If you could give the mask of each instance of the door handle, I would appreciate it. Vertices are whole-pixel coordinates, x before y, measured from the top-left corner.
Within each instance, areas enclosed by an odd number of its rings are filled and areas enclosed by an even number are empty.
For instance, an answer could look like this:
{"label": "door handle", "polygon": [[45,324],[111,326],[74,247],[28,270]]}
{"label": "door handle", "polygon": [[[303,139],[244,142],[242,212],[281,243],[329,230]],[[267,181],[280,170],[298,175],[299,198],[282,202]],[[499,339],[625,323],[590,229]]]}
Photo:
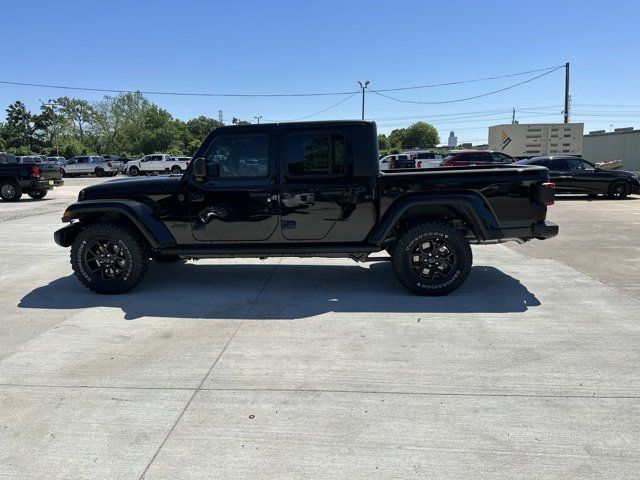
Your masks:
{"label": "door handle", "polygon": [[194,192],[190,194],[190,200],[194,202],[199,202],[204,201],[204,194],[200,192]]}

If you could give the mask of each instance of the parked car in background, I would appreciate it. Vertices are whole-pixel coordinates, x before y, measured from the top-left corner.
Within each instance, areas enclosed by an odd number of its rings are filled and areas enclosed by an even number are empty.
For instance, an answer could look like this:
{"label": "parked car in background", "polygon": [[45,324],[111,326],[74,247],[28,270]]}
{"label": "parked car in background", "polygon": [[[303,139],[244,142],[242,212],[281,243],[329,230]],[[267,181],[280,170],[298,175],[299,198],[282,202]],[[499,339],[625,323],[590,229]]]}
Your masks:
{"label": "parked car in background", "polygon": [[102,155],[103,158],[112,164],[118,171],[119,172],[123,172],[124,170],[124,162],[116,155]]}
{"label": "parked car in background", "polygon": [[57,165],[61,168],[66,162],[66,158],[62,156],[49,156],[51,157],[47,157],[48,161]]}
{"label": "parked car in background", "polygon": [[392,154],[384,157],[379,160],[379,167],[381,171],[388,170],[404,168],[404,169],[411,168],[411,169],[415,168],[415,162],[409,155],[405,154]]}
{"label": "parked car in background", "polygon": [[118,172],[117,168],[111,163],[101,156],[78,156],[69,159],[61,169],[63,176],[68,177],[73,176],[94,174],[99,177],[110,176],[115,176]]}
{"label": "parked car in background", "polygon": [[141,174],[155,174],[162,173],[181,174],[187,167],[191,159],[185,160],[179,160],[167,154],[151,154],[137,160],[130,161],[126,164],[125,173],[131,176],[137,176]]}
{"label": "parked car in background", "polygon": [[60,167],[55,163],[49,162],[47,158],[48,157],[43,157],[47,160],[43,160],[42,156],[19,156],[15,157],[16,163],[30,165],[37,165],[39,169],[41,177],[46,180],[53,180],[54,184],[62,179],[62,173]]}
{"label": "parked car in background", "polygon": [[449,155],[445,157],[440,166],[445,167],[458,167],[481,166],[489,166],[493,165],[497,166],[501,166],[515,162],[517,159],[507,154],[490,150],[463,150],[459,151],[451,151]]}
{"label": "parked car in background", "polygon": [[59,177],[54,179],[54,172],[46,173],[40,168],[47,164],[27,160],[23,162],[19,161],[18,158],[11,154],[0,152],[0,198],[4,201],[18,201],[24,192],[34,199],[41,199],[45,197],[49,191],[55,186],[60,186],[64,183]]}
{"label": "parked car in background", "polygon": [[614,199],[622,199],[631,194],[640,194],[640,183],[637,173],[621,170],[608,170],[599,168],[593,164],[579,157],[571,156],[542,156],[534,157],[516,162],[515,165],[535,165],[547,167],[550,173],[550,181],[556,184],[556,192],[564,193],[586,194],[593,197],[602,194]]}
{"label": "parked car in background", "polygon": [[409,155],[415,163],[415,168],[435,168],[439,167],[443,160],[443,156],[441,154],[437,154],[431,151],[406,151],[402,153]]}

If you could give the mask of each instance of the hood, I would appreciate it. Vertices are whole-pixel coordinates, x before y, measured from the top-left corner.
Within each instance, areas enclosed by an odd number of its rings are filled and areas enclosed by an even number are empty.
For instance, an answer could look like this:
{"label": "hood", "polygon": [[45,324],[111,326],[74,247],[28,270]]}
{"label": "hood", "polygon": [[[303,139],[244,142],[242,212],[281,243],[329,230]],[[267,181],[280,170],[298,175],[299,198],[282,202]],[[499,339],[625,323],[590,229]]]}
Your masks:
{"label": "hood", "polygon": [[100,184],[87,187],[82,189],[77,200],[112,199],[116,198],[123,199],[129,199],[142,196],[157,195],[166,195],[177,191],[180,184],[181,176],[175,176],[157,176],[138,178],[130,178],[116,179],[104,182]]}

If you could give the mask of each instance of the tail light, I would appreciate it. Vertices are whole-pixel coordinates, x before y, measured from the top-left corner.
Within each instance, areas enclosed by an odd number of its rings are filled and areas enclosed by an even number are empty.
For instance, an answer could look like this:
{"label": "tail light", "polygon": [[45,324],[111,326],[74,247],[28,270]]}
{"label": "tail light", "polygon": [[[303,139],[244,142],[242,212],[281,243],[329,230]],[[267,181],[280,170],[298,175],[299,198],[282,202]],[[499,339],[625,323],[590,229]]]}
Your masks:
{"label": "tail light", "polygon": [[112,163],[111,162],[107,162],[107,165],[110,169],[112,167]]}
{"label": "tail light", "polygon": [[40,173],[40,169],[35,165],[32,165],[32,169],[31,167],[32,172],[32,176],[34,177],[38,177]]}
{"label": "tail light", "polygon": [[555,183],[548,182],[542,184],[541,195],[541,200],[544,205],[549,206],[554,204],[555,194]]}
{"label": "tail light", "polygon": [[419,159],[416,163],[416,168],[422,168],[422,163]]}

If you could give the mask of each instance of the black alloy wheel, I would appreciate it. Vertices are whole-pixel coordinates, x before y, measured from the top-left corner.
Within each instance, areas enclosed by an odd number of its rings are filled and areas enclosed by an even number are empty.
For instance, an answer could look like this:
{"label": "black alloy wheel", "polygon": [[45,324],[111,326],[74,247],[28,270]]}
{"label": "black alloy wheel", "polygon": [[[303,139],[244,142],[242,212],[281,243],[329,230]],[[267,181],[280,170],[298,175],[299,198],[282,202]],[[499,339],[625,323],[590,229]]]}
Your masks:
{"label": "black alloy wheel", "polygon": [[616,180],[609,185],[608,192],[608,197],[614,199],[623,199],[627,197],[630,193],[630,189],[629,185],[626,181],[622,180]]}
{"label": "black alloy wheel", "polygon": [[416,294],[434,296],[447,294],[455,290],[462,285],[470,273],[472,262],[472,253],[469,243],[463,234],[450,224],[436,222],[416,225],[401,236],[392,254],[392,264],[395,275],[404,287]]}

